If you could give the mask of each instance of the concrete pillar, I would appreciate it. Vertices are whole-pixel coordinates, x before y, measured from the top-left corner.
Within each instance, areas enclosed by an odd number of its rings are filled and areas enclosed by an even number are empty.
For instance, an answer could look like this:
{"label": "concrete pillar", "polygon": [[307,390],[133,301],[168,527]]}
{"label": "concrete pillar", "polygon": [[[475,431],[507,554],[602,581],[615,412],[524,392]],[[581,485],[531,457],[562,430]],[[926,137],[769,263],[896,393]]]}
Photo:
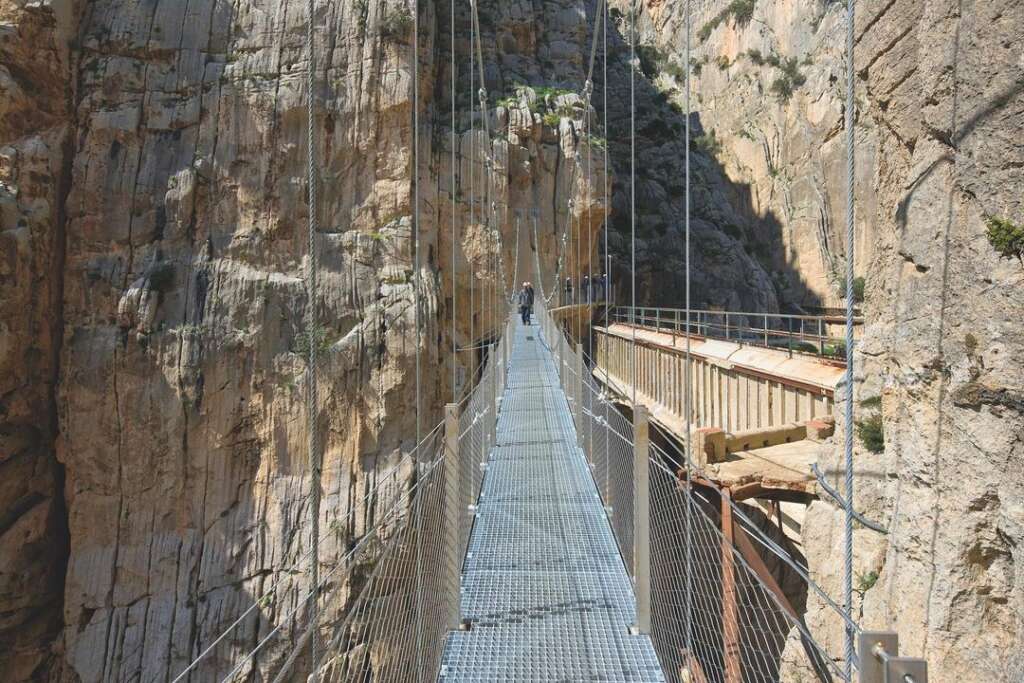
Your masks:
{"label": "concrete pillar", "polygon": [[650,529],[649,468],[649,419],[647,409],[641,405],[636,405],[634,417],[634,512],[634,586],[636,597],[636,623],[633,627],[637,633],[650,634],[651,617]]}
{"label": "concrete pillar", "polygon": [[447,522],[446,541],[444,545],[451,579],[446,595],[448,607],[446,617],[446,630],[458,630],[460,622],[460,592],[462,559],[459,555],[460,545],[460,521],[467,511],[460,508],[459,492],[469,485],[460,481],[462,469],[459,465],[459,409],[456,403],[448,403],[445,408],[445,447],[444,456],[445,492],[445,513],[444,518]]}

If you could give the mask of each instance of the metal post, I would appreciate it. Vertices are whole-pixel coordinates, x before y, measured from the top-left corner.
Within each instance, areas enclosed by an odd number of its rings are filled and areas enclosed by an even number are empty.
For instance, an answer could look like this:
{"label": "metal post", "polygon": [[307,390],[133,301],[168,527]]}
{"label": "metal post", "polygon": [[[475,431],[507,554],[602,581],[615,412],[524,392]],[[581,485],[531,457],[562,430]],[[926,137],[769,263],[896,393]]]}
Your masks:
{"label": "metal post", "polygon": [[765,347],[769,347],[768,330],[768,317],[765,313],[764,320],[764,339]]}
{"label": "metal post", "polygon": [[651,623],[650,523],[649,474],[649,418],[646,406],[636,405],[634,417],[634,469],[633,473],[634,485],[634,587],[636,598],[636,622],[633,629],[637,633],[649,634]]}
{"label": "metal post", "polygon": [[723,536],[721,565],[722,569],[722,614],[724,673],[724,683],[741,683],[742,679],[738,609],[736,586],[732,514],[730,502],[732,497],[728,488],[721,488],[721,520]]}
{"label": "metal post", "polygon": [[467,511],[459,509],[459,498],[461,469],[459,465],[459,413],[458,404],[450,403],[445,406],[445,447],[444,458],[445,486],[445,519],[448,526],[446,548],[448,559],[447,565],[450,573],[450,583],[448,591],[448,612],[446,622],[447,630],[458,630],[460,621],[460,600],[461,566],[462,559],[458,556],[460,545],[459,531],[460,527],[460,519]]}
{"label": "metal post", "polygon": [[497,345],[493,344],[491,348],[491,373],[492,407],[493,412],[491,418],[488,422],[489,441],[492,448],[496,445],[496,426],[498,418],[498,376]]}
{"label": "metal post", "polygon": [[725,337],[727,341],[730,337],[729,315],[727,311],[725,314]]}
{"label": "metal post", "polygon": [[[582,344],[578,343],[575,346],[575,356],[573,359],[573,363],[576,376],[572,387],[574,408],[575,412],[577,437],[580,447],[585,450],[584,433],[584,411],[582,401],[583,370],[584,366],[582,348]],[[585,454],[589,461],[589,454]]]}

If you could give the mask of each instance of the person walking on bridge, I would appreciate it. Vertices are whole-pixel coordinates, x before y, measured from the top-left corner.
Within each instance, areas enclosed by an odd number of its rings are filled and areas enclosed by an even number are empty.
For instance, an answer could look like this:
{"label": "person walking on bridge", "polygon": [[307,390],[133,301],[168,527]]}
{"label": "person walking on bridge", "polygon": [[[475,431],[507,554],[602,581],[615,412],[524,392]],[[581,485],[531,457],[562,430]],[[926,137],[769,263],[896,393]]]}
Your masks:
{"label": "person walking on bridge", "polygon": [[530,297],[527,287],[528,283],[524,282],[523,286],[518,295],[518,303],[522,324],[527,326],[530,322]]}
{"label": "person walking on bridge", "polygon": [[534,289],[531,282],[528,281],[523,284],[528,296],[527,324],[531,321],[535,297]]}

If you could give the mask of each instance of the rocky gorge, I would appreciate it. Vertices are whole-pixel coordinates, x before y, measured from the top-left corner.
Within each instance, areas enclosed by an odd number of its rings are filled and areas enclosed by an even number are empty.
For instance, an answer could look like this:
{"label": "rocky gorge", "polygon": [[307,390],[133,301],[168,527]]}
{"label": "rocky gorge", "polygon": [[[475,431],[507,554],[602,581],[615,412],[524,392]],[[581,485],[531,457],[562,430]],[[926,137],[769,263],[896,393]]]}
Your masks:
{"label": "rocky gorge", "polygon": [[[363,494],[384,477],[409,473],[417,432],[415,366],[422,364],[421,423],[429,429],[468,384],[500,325],[499,302],[539,257],[544,288],[555,288],[560,239],[597,244],[608,216],[614,279],[623,277],[629,248],[629,3],[612,1],[607,84],[597,76],[589,105],[582,94],[595,3],[567,0],[481,4],[481,30],[490,140],[474,107],[480,65],[471,66],[468,6],[441,3],[388,0],[316,0],[314,16],[297,0],[0,0],[0,668],[10,680],[170,680],[220,631],[306,555],[309,493],[303,315],[313,305],[322,324],[318,427],[324,460],[321,526],[338,530],[320,552],[327,567],[377,514]],[[856,505],[889,532],[857,528],[858,612],[865,626],[899,629],[905,651],[929,658],[934,681],[1017,681],[1024,672],[1024,335],[1022,254],[994,249],[992,225],[1023,223],[1024,6],[1014,0],[862,0],[857,21],[857,272],[864,277],[865,335],[857,350],[857,416],[878,415],[886,440],[878,453],[858,442]],[[827,0],[734,0],[730,3],[693,2],[694,304],[764,311],[840,305],[846,294],[837,277],[844,267],[843,3]],[[637,2],[637,281],[641,302],[679,304],[682,287],[683,37],[686,3]],[[821,500],[809,508],[802,545],[814,577],[839,595],[842,512]],[[305,76],[315,69],[319,298],[307,297]],[[842,625],[811,594],[806,621],[839,655]],[[267,614],[288,608],[307,585],[300,571]],[[310,20],[317,26],[316,61],[310,66],[303,39]],[[564,268],[597,268],[597,248]],[[424,330],[416,333],[416,281]],[[828,473],[839,478],[839,446]]]}

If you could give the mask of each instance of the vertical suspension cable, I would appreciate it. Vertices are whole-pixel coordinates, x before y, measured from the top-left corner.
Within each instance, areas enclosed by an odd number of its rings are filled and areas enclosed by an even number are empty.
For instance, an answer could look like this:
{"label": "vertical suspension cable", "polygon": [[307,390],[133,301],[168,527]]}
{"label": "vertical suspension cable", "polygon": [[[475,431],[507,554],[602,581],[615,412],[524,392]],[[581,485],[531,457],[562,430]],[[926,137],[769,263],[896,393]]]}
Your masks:
{"label": "vertical suspension cable", "polygon": [[[419,0],[413,0],[413,50],[412,67],[413,89],[413,115],[412,119],[413,133],[412,177],[413,187],[413,256],[414,280],[413,285],[415,340],[414,344],[415,362],[415,414],[416,444],[420,443],[422,437],[421,432],[421,321],[422,287],[420,267],[419,181],[419,140],[418,119],[419,97],[419,60],[418,45],[419,23]],[[423,683],[423,632],[422,621],[423,599],[422,574],[422,494],[415,497],[416,551],[416,653],[417,681]],[[414,452],[415,466],[418,482],[422,477],[426,458]]]}
{"label": "vertical suspension cable", "polygon": [[[476,224],[475,179],[476,161],[475,123],[474,119],[475,105],[473,96],[475,75],[474,70],[475,56],[472,47],[473,24],[471,23],[470,68],[469,112],[470,128],[469,168],[470,176],[469,182],[470,194],[470,211],[469,222],[471,229],[475,230]],[[476,375],[475,301],[475,292],[476,266],[475,261],[469,260],[470,302],[469,314],[470,324],[470,335],[469,340],[470,358],[469,371],[466,389],[471,388]]]}
{"label": "vertical suspension cable", "polygon": [[457,389],[458,350],[456,325],[457,311],[457,238],[456,234],[457,194],[456,185],[457,145],[458,135],[456,127],[456,69],[455,46],[455,0],[450,0],[450,34],[451,126],[452,134],[450,202],[452,215],[451,229],[452,255],[451,267],[452,273],[452,308],[451,312],[452,322],[452,403],[458,402]]}
{"label": "vertical suspension cable", "polygon": [[[607,115],[608,109],[608,73],[607,68],[608,48],[607,41],[608,9],[606,2],[602,2],[603,58],[603,131],[605,135],[603,188],[604,192],[604,261],[603,284],[605,303],[605,327],[610,328],[611,275],[608,236],[610,226],[609,217],[611,212],[609,173],[609,148],[610,144]],[[609,410],[609,397],[606,395],[604,403],[605,448],[604,457],[604,479],[605,483],[604,500],[608,501],[609,489],[609,447],[610,437]],[[605,335],[605,388],[610,387],[609,361],[610,335]]]}
{"label": "vertical suspension cable", "polygon": [[692,525],[693,513],[691,460],[692,454],[692,401],[691,394],[693,381],[691,347],[691,265],[690,261],[691,211],[691,165],[690,150],[691,128],[691,45],[692,1],[687,0],[685,26],[685,124],[685,208],[684,212],[685,230],[685,302],[686,316],[685,339],[685,365],[684,396],[686,419],[685,448],[686,492],[685,523],[686,532],[685,543],[685,640],[687,651],[687,670],[690,670],[690,660],[693,656],[692,631]]}
{"label": "vertical suspension cable", "polygon": [[631,405],[634,417],[636,410],[637,359],[636,342],[636,227],[635,182],[636,178],[635,107],[635,46],[636,0],[631,0],[630,23],[630,178],[630,211],[631,233],[631,327],[632,331],[631,358]]}
{"label": "vertical suspension cable", "polygon": [[[588,78],[585,84],[585,116],[584,129],[587,142],[587,167],[586,171],[587,183],[586,195],[588,220],[587,225],[587,263],[588,283],[587,308],[590,327],[588,335],[588,356],[593,363],[593,292],[595,291],[593,273],[593,237],[590,225],[592,205],[592,147],[593,133],[591,129],[591,99],[593,87],[592,81]],[[588,434],[587,439],[587,451],[586,455],[592,466],[593,455],[592,451],[593,437],[592,417],[595,412],[592,399],[590,408],[592,415],[587,421]],[[599,17],[595,14],[594,23],[595,36],[594,40],[596,45]]]}
{"label": "vertical suspension cable", "polygon": [[317,196],[315,142],[315,71],[314,30],[315,0],[308,0],[308,14],[306,44],[308,57],[307,80],[307,151],[308,217],[307,246],[308,251],[307,272],[307,297],[306,326],[308,346],[306,399],[308,456],[310,471],[310,579],[312,587],[309,606],[309,627],[312,631],[312,661],[315,668],[320,656],[320,644],[317,630],[319,589],[319,521],[321,472],[322,466],[317,427],[317,406],[318,384],[317,370],[319,337],[317,308],[318,286],[318,267],[316,247],[317,216]]}
{"label": "vertical suspension cable", "polygon": [[[845,337],[847,362],[845,378],[845,433],[844,437],[845,465],[845,486],[844,569],[844,607],[848,615],[852,614],[853,590],[853,497],[854,493],[853,468],[853,399],[854,361],[853,319],[854,315],[853,285],[854,281],[855,177],[855,146],[854,113],[855,104],[854,57],[855,10],[856,0],[847,0],[846,35],[846,108],[845,117],[847,156],[846,182],[847,188],[846,243],[846,322]],[[845,651],[844,672],[847,680],[852,680],[852,673],[854,657],[854,632],[848,623],[845,629]]]}

